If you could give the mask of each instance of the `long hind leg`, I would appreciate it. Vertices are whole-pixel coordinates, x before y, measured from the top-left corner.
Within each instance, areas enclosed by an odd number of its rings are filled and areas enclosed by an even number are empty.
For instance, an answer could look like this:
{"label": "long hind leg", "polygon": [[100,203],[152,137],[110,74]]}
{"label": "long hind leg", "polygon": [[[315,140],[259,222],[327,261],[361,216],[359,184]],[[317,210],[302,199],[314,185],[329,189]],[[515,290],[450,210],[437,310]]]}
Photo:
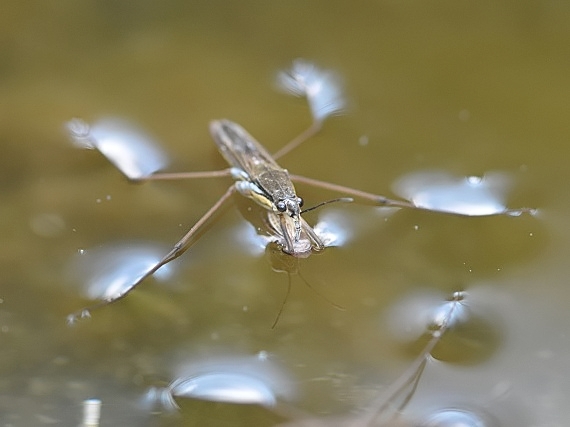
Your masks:
{"label": "long hind leg", "polygon": [[140,278],[133,282],[132,285],[121,292],[95,303],[69,315],[67,319],[70,324],[75,323],[78,319],[90,317],[91,311],[111,304],[124,298],[146,279],[155,273],[158,269],[182,255],[194,242],[194,238],[197,233],[231,196],[235,191],[235,186],[231,185],[226,191],[218,200],[191,228],[173,247],[164,257],[151,268],[142,274]]}

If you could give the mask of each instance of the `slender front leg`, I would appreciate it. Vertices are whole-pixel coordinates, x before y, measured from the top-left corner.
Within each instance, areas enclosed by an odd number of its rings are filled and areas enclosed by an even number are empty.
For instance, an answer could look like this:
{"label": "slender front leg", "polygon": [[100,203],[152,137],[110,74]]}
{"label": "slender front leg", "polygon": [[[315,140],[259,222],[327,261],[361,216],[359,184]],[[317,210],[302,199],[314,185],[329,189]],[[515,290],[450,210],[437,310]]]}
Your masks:
{"label": "slender front leg", "polygon": [[301,217],[300,219],[301,223],[301,226],[303,230],[307,235],[312,243],[313,250],[319,251],[324,250],[326,246],[320,238],[316,233],[314,229]]}
{"label": "slender front leg", "polygon": [[216,212],[231,196],[235,191],[235,186],[231,185],[226,191],[218,200],[191,228],[173,247],[160,261],[147,271],[128,288],[121,293],[103,300],[99,302],[89,306],[69,315],[67,319],[69,324],[73,324],[80,318],[90,317],[90,312],[95,309],[106,306],[124,298],[140,284],[146,279],[155,273],[158,269],[182,255],[191,245],[194,237],[197,233]]}

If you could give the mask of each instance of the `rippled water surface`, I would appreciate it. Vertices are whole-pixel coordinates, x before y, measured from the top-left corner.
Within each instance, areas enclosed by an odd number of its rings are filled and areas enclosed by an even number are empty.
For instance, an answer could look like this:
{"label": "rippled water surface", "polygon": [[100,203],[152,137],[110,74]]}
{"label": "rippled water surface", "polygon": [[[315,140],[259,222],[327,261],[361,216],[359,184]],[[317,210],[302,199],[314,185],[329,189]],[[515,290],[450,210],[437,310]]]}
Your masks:
{"label": "rippled water surface", "polygon": [[[6,1],[0,15],[0,213],[2,274],[0,278],[0,422],[1,426],[80,425],[84,399],[102,399],[101,426],[358,426],[372,425],[475,426],[563,426],[570,417],[570,343],[568,329],[569,179],[570,3],[544,1],[470,2],[370,1],[361,3],[330,1],[157,2],[67,1],[34,3]],[[91,318],[68,327],[66,317],[102,294],[91,279],[120,281],[129,256],[159,258],[186,232],[232,183],[227,179],[131,184],[98,152],[74,148],[64,127],[75,116],[91,122],[107,117],[130,121],[149,134],[173,159],[168,171],[216,170],[227,167],[209,137],[208,123],[224,117],[239,123],[274,152],[311,124],[307,103],[276,90],[276,74],[301,56],[341,76],[347,103],[345,114],[327,119],[320,134],[279,161],[291,172],[395,198],[404,178],[432,172],[477,184],[500,175],[507,208],[536,207],[536,215],[468,217],[420,210],[389,211],[365,204],[332,204],[303,216],[311,224],[322,222],[337,234],[339,246],[297,261],[259,243],[250,223],[259,211],[237,195],[210,223],[195,245],[158,277],[149,279],[123,300],[93,312]],[[299,184],[296,189],[308,206],[339,196],[335,193]],[[437,339],[430,342],[427,326]]]}

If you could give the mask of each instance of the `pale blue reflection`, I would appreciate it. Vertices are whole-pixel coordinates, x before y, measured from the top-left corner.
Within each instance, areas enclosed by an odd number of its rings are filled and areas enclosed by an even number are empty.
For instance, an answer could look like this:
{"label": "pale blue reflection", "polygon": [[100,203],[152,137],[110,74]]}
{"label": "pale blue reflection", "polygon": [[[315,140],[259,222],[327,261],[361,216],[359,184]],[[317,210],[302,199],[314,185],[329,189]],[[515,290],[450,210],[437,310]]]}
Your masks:
{"label": "pale blue reflection", "polygon": [[354,236],[355,223],[351,220],[347,214],[336,210],[330,210],[321,214],[317,223],[314,228],[316,233],[327,247],[339,247],[349,242]]}
{"label": "pale blue reflection", "polygon": [[429,330],[440,330],[452,328],[469,320],[471,314],[467,305],[467,294],[463,292],[456,292],[448,299],[444,294],[434,291],[426,291],[422,290],[407,296],[392,306],[387,313],[388,327],[396,339],[403,342],[413,342]]}
{"label": "pale blue reflection", "polygon": [[90,125],[80,119],[74,119],[67,123],[66,127],[74,143],[81,148],[97,149],[129,179],[134,180],[142,179],[166,167],[168,163],[168,157],[157,143],[139,129],[125,121],[115,118],[107,118]]}
{"label": "pale blue reflection", "polygon": [[180,378],[174,381],[170,387],[170,391],[174,396],[200,399],[212,401],[242,404],[257,404],[267,406],[271,406],[275,404],[275,395],[268,385],[261,380],[245,374],[237,373],[226,372],[222,373],[205,373],[193,378]]}
{"label": "pale blue reflection", "polygon": [[459,291],[454,293],[449,299],[438,304],[432,309],[427,318],[430,323],[430,328],[442,329],[445,328],[452,328],[457,325],[469,321],[471,314],[465,300],[467,297],[467,293]]}
{"label": "pale blue reflection", "polygon": [[253,256],[258,257],[264,254],[267,245],[273,241],[278,240],[277,236],[273,237],[265,234],[259,234],[262,232],[257,230],[255,226],[248,222],[242,221],[233,228],[231,232],[233,241],[238,242],[241,250]]}
{"label": "pale blue reflection", "polygon": [[329,116],[342,112],[345,107],[345,101],[340,86],[338,77],[334,73],[329,70],[322,70],[310,62],[300,59],[298,59],[293,62],[291,69],[279,73],[277,79],[280,88],[299,97],[306,97],[308,103],[314,120],[320,122]]}
{"label": "pale blue reflection", "polygon": [[[502,373],[497,374],[497,384],[489,390],[481,391],[477,384],[476,373],[470,382],[457,383],[456,377],[467,374],[454,371],[447,371],[436,390],[432,393],[419,396],[414,409],[417,421],[414,425],[420,427],[468,427],[529,426],[544,425],[538,423],[531,411],[532,406],[518,398],[511,387],[505,387]],[[438,366],[445,369],[445,365]]]}
{"label": "pale blue reflection", "polygon": [[[239,242],[240,249],[255,257],[263,255],[268,244],[275,243],[283,247],[286,243],[282,231],[279,225],[277,215],[269,213],[266,217],[266,228],[258,228],[248,222],[242,222],[236,225],[232,230],[232,237],[233,241]],[[353,232],[356,226],[355,221],[350,218],[348,214],[335,210],[327,211],[320,215],[317,223],[314,227],[314,231],[326,247],[341,246],[349,241],[354,236]],[[296,256],[307,256],[311,253],[312,244],[310,239],[303,230],[298,241],[294,242]]]}
{"label": "pale blue reflection", "polygon": [[481,415],[465,409],[450,408],[448,409],[441,409],[427,417],[427,419],[420,424],[420,427],[487,427],[497,425],[494,423],[490,423]]}
{"label": "pale blue reflection", "polygon": [[370,230],[378,227],[378,219],[381,218],[383,223],[388,218],[399,211],[399,208],[383,207],[379,207],[372,211],[368,209],[364,210],[331,209],[328,209],[318,216],[318,221],[314,228],[317,234],[321,239],[326,247],[338,247],[346,245],[359,236],[364,234]]}
{"label": "pale blue reflection", "polygon": [[214,357],[186,363],[179,367],[173,381],[166,388],[151,388],[145,397],[146,403],[155,406],[158,402],[166,411],[178,408],[174,398],[189,398],[236,404],[252,404],[264,406],[274,406],[278,398],[291,399],[295,394],[289,377],[282,368],[272,361],[265,351],[255,356],[234,356]]}
{"label": "pale blue reflection", "polygon": [[[82,249],[73,261],[71,268],[72,276],[81,283],[85,294],[89,299],[112,300],[118,298],[132,288],[134,284],[156,265],[168,251],[168,247],[152,243],[130,242],[122,242],[113,244],[103,245],[93,249]],[[158,280],[167,280],[172,276],[176,264],[170,263],[160,268],[153,276]]]}
{"label": "pale blue reflection", "polygon": [[504,202],[506,193],[510,186],[511,181],[507,175],[502,173],[488,173],[481,177],[472,176],[466,177],[455,177],[444,171],[424,171],[422,172],[415,172],[404,176],[395,181],[392,187],[395,193],[411,202],[418,207],[435,211],[471,216],[484,216],[504,213],[508,210]]}

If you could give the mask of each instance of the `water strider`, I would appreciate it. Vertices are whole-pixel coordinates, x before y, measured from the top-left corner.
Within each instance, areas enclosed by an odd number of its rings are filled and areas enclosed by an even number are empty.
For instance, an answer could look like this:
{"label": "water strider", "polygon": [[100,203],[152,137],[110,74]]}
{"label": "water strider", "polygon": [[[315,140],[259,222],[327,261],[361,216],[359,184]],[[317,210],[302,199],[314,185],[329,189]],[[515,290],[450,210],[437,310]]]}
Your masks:
{"label": "water strider", "polygon": [[[131,178],[132,181],[167,180],[218,177],[231,176],[235,181],[218,200],[193,226],[172,249],[169,253],[137,280],[127,289],[113,296],[108,296],[101,302],[71,315],[69,320],[73,321],[79,316],[84,317],[89,316],[89,311],[100,306],[106,305],[122,298],[142,281],[156,272],[159,268],[178,257],[188,248],[197,232],[236,191],[247,198],[252,200],[267,211],[266,220],[269,231],[275,237],[285,253],[297,257],[307,256],[313,251],[320,251],[326,246],[313,228],[301,217],[303,201],[296,193],[292,179],[302,182],[309,180],[299,176],[291,177],[287,171],[278,165],[273,156],[241,126],[228,120],[217,120],[210,123],[210,132],[220,152],[230,165],[229,169],[214,171],[179,173],[157,173],[140,178]],[[85,123],[75,120],[69,125],[73,138],[89,139],[89,127]],[[393,204],[400,206],[412,206],[407,203],[393,200]],[[339,198],[331,201],[352,201],[352,198]],[[347,188],[349,194],[361,195],[357,191]],[[93,140],[92,145],[97,145]]]}
{"label": "water strider", "polygon": [[[102,300],[69,316],[68,321],[73,322],[79,317],[88,317],[92,309],[106,305],[121,299],[161,267],[183,254],[193,243],[197,233],[231,196],[236,192],[255,202],[265,210],[267,229],[284,253],[296,257],[306,257],[313,251],[320,251],[327,245],[310,224],[302,217],[303,199],[297,195],[294,183],[300,183],[337,192],[349,197],[334,200],[349,201],[356,198],[382,206],[434,210],[411,201],[397,200],[347,187],[290,173],[279,165],[276,160],[304,142],[319,131],[325,118],[343,110],[344,100],[332,73],[321,70],[308,62],[296,61],[291,70],[280,74],[280,80],[283,87],[294,94],[306,97],[312,112],[313,122],[306,130],[272,155],[241,126],[226,119],[211,122],[210,131],[219,151],[229,164],[231,168],[215,171],[176,173],[156,173],[164,166],[161,160],[150,168],[146,165],[148,154],[159,157],[147,141],[140,147],[137,140],[137,147],[125,146],[115,134],[102,134],[96,126],[91,127],[79,119],[72,120],[67,126],[73,140],[82,147],[96,149],[106,156],[130,181],[140,181],[232,177],[235,181],[213,205],[172,248],[162,259],[135,279],[131,285],[120,289],[111,295],[107,294]],[[506,209],[497,214],[521,214],[524,210],[513,211]],[[140,168],[138,162],[145,162]],[[129,138],[134,134],[127,132]]]}

